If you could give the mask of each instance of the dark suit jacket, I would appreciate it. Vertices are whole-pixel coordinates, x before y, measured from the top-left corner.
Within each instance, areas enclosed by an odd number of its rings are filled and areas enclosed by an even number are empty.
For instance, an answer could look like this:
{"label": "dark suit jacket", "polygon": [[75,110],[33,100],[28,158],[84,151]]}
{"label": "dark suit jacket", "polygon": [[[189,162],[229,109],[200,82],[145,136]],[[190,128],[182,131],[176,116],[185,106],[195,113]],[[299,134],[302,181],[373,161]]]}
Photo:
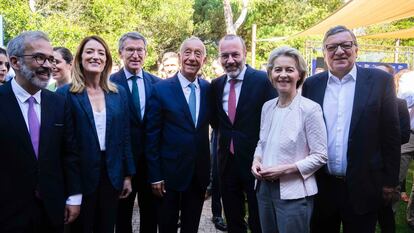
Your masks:
{"label": "dark suit jacket", "polygon": [[[400,156],[400,131],[397,106],[392,77],[388,74],[378,69],[368,69],[358,67],[353,108],[349,134],[347,159],[348,163],[346,174],[346,179],[350,197],[354,209],[357,213],[361,214],[376,210],[379,206],[381,198],[383,185],[393,187],[398,184],[398,180]],[[302,91],[302,95],[318,103],[323,107],[324,96],[328,78],[328,72],[324,72],[307,78],[303,86]],[[324,186],[324,178],[326,169],[320,169],[317,176],[319,191],[322,192],[329,187]]]}
{"label": "dark suit jacket", "polygon": [[123,67],[118,72],[111,75],[110,79],[115,83],[121,86],[126,90],[128,98],[128,102],[130,114],[130,122],[131,142],[133,156],[136,163],[141,159],[145,159],[144,153],[145,143],[145,125],[147,121],[148,102],[152,92],[153,85],[161,79],[147,72],[143,71],[143,76],[145,88],[145,92],[146,102],[145,112],[143,120],[140,119],[137,113],[135,106],[133,104],[131,91],[130,93],[129,88]]}
{"label": "dark suit jacket", "polygon": [[15,221],[17,216],[21,214],[24,209],[35,202],[34,190],[38,190],[43,201],[47,213],[53,225],[63,224],[64,205],[68,196],[81,193],[80,182],[79,154],[76,153],[76,144],[74,140],[69,110],[63,97],[57,95],[47,90],[41,90],[41,122],[39,152],[38,160],[36,159],[28,130],[20,108],[11,87],[11,82],[8,82],[0,88],[0,188],[0,233],[6,225],[20,224]]}
{"label": "dark suit jacket", "polygon": [[398,98],[397,99],[398,109],[400,126],[401,138],[401,145],[402,145],[409,142],[411,130],[410,129],[410,118],[406,100]]}
{"label": "dark suit jacket", "polygon": [[227,76],[225,75],[213,80],[211,85],[212,89],[213,106],[214,110],[213,127],[218,129],[219,136],[218,143],[218,156],[219,174],[223,173],[225,169],[229,152],[231,137],[233,140],[235,155],[235,159],[238,164],[240,175],[247,181],[254,181],[254,178],[250,171],[254,153],[259,137],[261,111],[263,104],[267,101],[276,97],[277,93],[275,89],[270,82],[265,72],[257,70],[247,66],[241,89],[240,95],[237,105],[234,125],[232,125],[228,116],[223,109],[222,101],[225,84],[227,80]]}
{"label": "dark suit jacket", "polygon": [[[115,189],[122,190],[124,177],[135,174],[135,168],[132,157],[130,141],[129,122],[129,112],[126,93],[122,87],[118,86],[118,93],[109,92],[105,93],[106,115],[106,137],[105,139],[106,153],[105,157],[109,180]],[[71,113],[74,123],[74,127],[76,138],[81,156],[82,189],[84,194],[89,194],[96,190],[100,180],[101,164],[101,159],[102,155],[100,149],[99,142],[94,120],[92,107],[89,100],[86,90],[81,93],[75,93],[69,92],[70,84],[56,90],[58,93],[64,95],[71,107]]]}
{"label": "dark suit jacket", "polygon": [[189,186],[194,178],[202,188],[206,188],[209,182],[210,161],[209,144],[210,100],[210,87],[208,82],[202,79],[198,79],[200,86],[200,106],[197,126],[194,125],[189,108],[177,75],[173,77],[159,82],[154,86],[154,90],[149,102],[149,109],[146,117],[151,120],[147,122],[147,133],[146,154],[148,162],[149,176],[149,182],[165,181],[166,188],[177,191],[185,191]]}

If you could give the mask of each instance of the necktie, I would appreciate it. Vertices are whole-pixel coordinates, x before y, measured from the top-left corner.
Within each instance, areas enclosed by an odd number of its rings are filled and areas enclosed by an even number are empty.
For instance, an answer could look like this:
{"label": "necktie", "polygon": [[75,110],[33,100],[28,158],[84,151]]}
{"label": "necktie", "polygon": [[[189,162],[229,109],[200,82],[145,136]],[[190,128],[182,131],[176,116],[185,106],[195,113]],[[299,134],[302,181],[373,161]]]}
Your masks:
{"label": "necktie", "polygon": [[194,124],[195,126],[196,124],[196,101],[195,88],[195,84],[191,83],[187,86],[189,86],[191,90],[189,98],[189,107]]}
{"label": "necktie", "polygon": [[137,83],[138,76],[133,76],[131,77],[132,83],[132,95],[133,103],[137,111],[139,117],[141,120],[141,109],[140,102],[139,91]]}
{"label": "necktie", "polygon": [[37,159],[38,157],[39,139],[40,129],[40,125],[39,120],[36,114],[34,107],[35,98],[32,95],[28,100],[29,106],[28,113],[28,117],[29,133],[31,138],[32,144],[36,157]]}
{"label": "necktie", "polygon": [[[237,81],[237,79],[234,79],[234,78],[230,80],[230,89],[228,101],[228,116],[232,124],[234,124],[235,117],[236,111],[236,98],[235,85]],[[234,150],[233,139],[231,139],[230,146],[230,151],[233,155],[234,154]]]}

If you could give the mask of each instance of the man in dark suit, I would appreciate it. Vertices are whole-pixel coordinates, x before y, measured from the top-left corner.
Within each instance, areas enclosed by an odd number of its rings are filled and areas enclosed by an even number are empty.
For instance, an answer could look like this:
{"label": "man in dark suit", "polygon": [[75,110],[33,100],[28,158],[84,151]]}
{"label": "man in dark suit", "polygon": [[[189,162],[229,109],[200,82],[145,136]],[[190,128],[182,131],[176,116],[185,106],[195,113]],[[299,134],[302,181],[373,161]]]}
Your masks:
{"label": "man in dark suit", "polygon": [[278,95],[264,72],[256,70],[245,64],[246,54],[247,53],[244,41],[240,37],[233,35],[227,35],[220,40],[219,47],[220,61],[226,74],[212,81],[213,111],[213,127],[218,129],[219,138],[218,145],[218,159],[220,183],[224,210],[228,225],[228,232],[247,232],[246,225],[244,221],[245,211],[245,195],[246,193],[249,213],[248,224],[253,233],[261,232],[258,214],[258,209],[254,186],[254,178],[250,171],[254,153],[259,137],[261,110],[264,103]]}
{"label": "man in dark suit", "polygon": [[119,41],[119,54],[125,66],[116,73],[110,76],[112,81],[124,87],[128,92],[128,103],[130,111],[130,126],[132,150],[135,162],[137,174],[132,178],[132,193],[125,199],[120,199],[119,203],[116,227],[116,233],[132,233],[132,219],[134,202],[137,195],[140,215],[140,232],[145,233],[157,233],[157,219],[155,204],[155,199],[151,191],[151,186],[148,182],[147,169],[147,162],[144,154],[145,150],[145,125],[148,119],[146,115],[148,107],[147,101],[151,96],[153,85],[161,79],[143,70],[143,65],[146,57],[147,41],[139,32],[128,32],[121,37]]}
{"label": "man in dark suit", "polygon": [[0,87],[0,153],[1,157],[0,170],[0,232],[23,232],[28,233],[63,232],[63,223],[72,222],[79,214],[81,201],[79,156],[76,152],[69,111],[63,98],[45,89],[51,76],[51,69],[55,62],[53,51],[47,35],[39,31],[30,31],[20,34],[8,43],[8,51],[10,63],[16,74],[15,78]]}
{"label": "man in dark suit", "polygon": [[327,232],[331,233],[340,232],[340,226],[342,222],[344,233],[374,233],[378,211],[381,205],[381,197],[389,203],[398,183],[399,162],[400,154],[400,133],[397,107],[393,81],[391,75],[377,69],[369,69],[357,67],[355,63],[357,57],[358,47],[355,34],[344,26],[336,26],[326,32],[323,42],[323,53],[329,70],[308,78],[303,85],[302,94],[318,103],[322,106],[328,134],[328,162],[326,166],[318,171],[317,175],[319,192],[315,199],[315,206],[312,227],[312,231],[316,233]]}
{"label": "man in dark suit", "polygon": [[206,60],[206,49],[201,40],[195,37],[191,37],[182,43],[179,54],[181,69],[174,77],[159,82],[154,86],[154,90],[149,102],[148,118],[152,120],[147,122],[147,132],[146,155],[148,160],[149,178],[153,192],[158,197],[159,233],[177,232],[177,223],[179,212],[181,210],[181,233],[197,233],[206,189],[209,182],[210,162],[209,144],[210,102],[210,92],[209,83],[203,79],[197,78],[197,74]]}

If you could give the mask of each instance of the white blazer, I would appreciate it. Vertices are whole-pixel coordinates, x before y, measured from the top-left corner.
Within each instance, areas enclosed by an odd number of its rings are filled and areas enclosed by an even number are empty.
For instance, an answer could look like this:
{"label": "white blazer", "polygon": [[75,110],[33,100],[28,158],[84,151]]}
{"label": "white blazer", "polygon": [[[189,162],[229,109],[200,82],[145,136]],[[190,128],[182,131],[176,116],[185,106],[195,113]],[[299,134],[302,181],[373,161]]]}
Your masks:
{"label": "white blazer", "polygon": [[281,199],[297,199],[316,194],[318,190],[314,173],[327,162],[327,134],[322,112],[320,105],[298,94],[288,107],[288,112],[282,125],[280,136],[279,147],[279,151],[272,151],[272,153],[264,154],[271,126],[273,113],[276,108],[278,98],[267,101],[263,106],[261,117],[260,138],[255,151],[255,157],[261,157],[263,162],[264,156],[271,156],[276,154],[278,156],[274,160],[274,166],[286,164],[296,164],[300,173],[287,175],[280,177],[280,195]]}

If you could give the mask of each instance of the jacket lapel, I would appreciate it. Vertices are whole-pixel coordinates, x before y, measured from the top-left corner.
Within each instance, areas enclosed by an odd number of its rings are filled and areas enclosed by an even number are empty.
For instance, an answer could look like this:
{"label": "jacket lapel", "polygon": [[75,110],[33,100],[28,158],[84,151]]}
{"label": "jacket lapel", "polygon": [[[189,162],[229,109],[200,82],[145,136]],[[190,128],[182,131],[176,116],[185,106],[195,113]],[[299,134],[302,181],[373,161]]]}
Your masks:
{"label": "jacket lapel", "polygon": [[326,89],[327,85],[328,77],[328,72],[326,72],[323,74],[317,79],[315,87],[315,95],[313,99],[316,102],[320,105],[323,110],[323,103]]}
{"label": "jacket lapel", "polygon": [[128,102],[130,110],[130,112],[134,121],[134,122],[138,124],[141,121],[138,116],[138,113],[134,105],[133,106],[132,94],[129,88],[127,80],[125,74],[123,67],[117,74],[115,80],[118,83],[124,88],[127,93],[128,98]]}
{"label": "jacket lapel", "polygon": [[373,80],[371,75],[366,74],[366,72],[362,72],[360,68],[357,68],[357,77],[355,86],[355,90],[353,106],[351,122],[349,134],[351,136],[355,128],[366,105],[368,99],[370,95],[372,88],[370,88],[372,85]]}
{"label": "jacket lapel", "polygon": [[205,84],[199,80],[200,92],[200,102],[199,113],[197,123],[196,129],[197,128],[202,124],[206,115],[206,109],[208,106],[206,97],[207,95],[207,88]]}
{"label": "jacket lapel", "polygon": [[111,132],[111,127],[114,113],[116,108],[117,108],[115,98],[116,97],[114,93],[110,92],[108,93],[104,92],[105,96],[105,100],[106,116],[106,131],[105,144],[108,145],[109,145],[110,138],[111,134],[108,132]]}
{"label": "jacket lapel", "polygon": [[195,128],[194,123],[192,119],[190,110],[184,94],[180,83],[177,75],[171,79],[172,89],[173,91],[179,106],[182,106],[182,108],[187,119],[188,120],[189,120]]}
{"label": "jacket lapel", "polygon": [[88,118],[89,124],[90,122],[90,127],[92,127],[96,140],[99,141],[98,138],[97,134],[94,120],[92,107],[89,100],[86,90],[85,90],[81,93],[76,94],[77,99],[82,108],[85,112]]}
{"label": "jacket lapel", "polygon": [[29,132],[21,110],[14,94],[11,87],[11,83],[10,81],[3,85],[5,85],[4,93],[5,101],[1,103],[1,104],[5,110],[4,112],[7,118],[10,123],[10,126],[14,128],[16,133],[20,139],[21,144],[23,148],[28,152],[23,154],[27,155],[31,159],[35,162],[36,158],[35,153],[32,145]]}
{"label": "jacket lapel", "polygon": [[226,117],[225,118],[227,122],[227,123],[231,125],[231,122],[226,112],[224,111],[223,106],[223,96],[225,85],[227,81],[227,75],[223,75],[219,81],[218,79],[218,88],[217,99],[216,103],[218,104],[217,108],[219,112],[219,114],[221,114]]}
{"label": "jacket lapel", "polygon": [[39,158],[47,154],[48,142],[48,138],[52,135],[53,135],[50,130],[52,129],[54,123],[54,107],[53,100],[54,99],[50,98],[50,93],[45,93],[47,92],[43,91],[41,93],[41,120],[39,144]]}

